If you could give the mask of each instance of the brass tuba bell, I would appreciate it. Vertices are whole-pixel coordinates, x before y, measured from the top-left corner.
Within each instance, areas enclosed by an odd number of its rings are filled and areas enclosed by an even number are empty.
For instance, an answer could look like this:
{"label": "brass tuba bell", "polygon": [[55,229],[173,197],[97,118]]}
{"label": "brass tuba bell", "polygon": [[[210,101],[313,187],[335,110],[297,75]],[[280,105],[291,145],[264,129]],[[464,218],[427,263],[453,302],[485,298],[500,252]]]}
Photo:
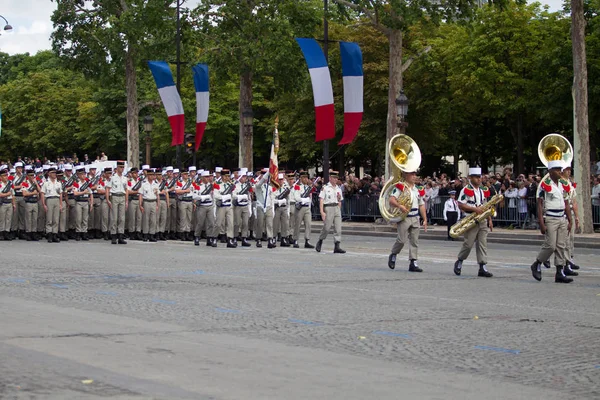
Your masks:
{"label": "brass tuba bell", "polygon": [[551,133],[542,138],[538,145],[538,155],[542,163],[547,167],[550,160],[551,161],[562,160],[566,165],[570,165],[573,159],[573,149],[569,141],[562,135],[555,133]]}
{"label": "brass tuba bell", "polygon": [[[389,153],[392,163],[392,175],[387,181],[383,188],[378,201],[380,213],[385,220],[392,222],[397,222],[406,218],[407,213],[402,213],[398,208],[390,206],[389,199],[396,184],[402,182],[402,172],[413,172],[417,170],[421,162],[421,152],[415,141],[409,136],[402,134],[393,136],[389,143]],[[408,209],[412,208],[412,198],[408,186],[405,186],[404,191],[398,199],[398,202]]]}

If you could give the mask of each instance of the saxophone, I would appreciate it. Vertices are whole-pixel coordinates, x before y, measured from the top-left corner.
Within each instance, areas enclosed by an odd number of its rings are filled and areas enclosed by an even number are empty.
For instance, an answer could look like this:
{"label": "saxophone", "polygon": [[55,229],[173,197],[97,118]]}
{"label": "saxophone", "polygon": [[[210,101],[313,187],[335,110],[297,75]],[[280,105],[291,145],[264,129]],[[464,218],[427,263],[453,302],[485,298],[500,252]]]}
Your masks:
{"label": "saxophone", "polygon": [[492,217],[496,216],[496,211],[495,206],[503,200],[504,196],[501,194],[496,194],[486,203],[481,206],[483,212],[479,215],[474,212],[467,217],[461,220],[452,226],[450,230],[450,235],[452,238],[456,238],[462,235],[467,231],[474,227],[478,223]]}

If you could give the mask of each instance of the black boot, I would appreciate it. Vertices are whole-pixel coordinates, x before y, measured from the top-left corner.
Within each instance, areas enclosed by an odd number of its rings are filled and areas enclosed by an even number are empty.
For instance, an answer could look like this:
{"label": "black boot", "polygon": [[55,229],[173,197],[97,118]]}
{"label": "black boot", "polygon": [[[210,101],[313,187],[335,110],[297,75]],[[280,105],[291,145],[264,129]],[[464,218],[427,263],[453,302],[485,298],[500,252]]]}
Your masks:
{"label": "black boot", "polygon": [[573,279],[566,276],[565,275],[562,266],[557,266],[556,269],[555,282],[558,283],[569,283],[573,282]]}
{"label": "black boot", "polygon": [[108,241],[106,240],[110,240],[109,232],[107,231],[103,233],[104,239],[104,240]]}
{"label": "black boot", "polygon": [[4,241],[5,239],[5,235],[4,231],[0,231],[0,241]]}
{"label": "black boot", "polygon": [[116,245],[117,243],[117,236],[116,234],[112,234],[111,237],[111,244],[112,244]]}
{"label": "black boot", "polygon": [[157,239],[156,234],[151,234],[153,235],[149,235],[149,241],[153,243],[157,242]]}
{"label": "black boot", "polygon": [[334,253],[336,253],[343,254],[347,252],[340,247],[340,242],[335,242]]}
{"label": "black boot", "polygon": [[485,264],[480,264],[478,275],[480,277],[485,277],[490,278],[488,277],[493,277],[493,274],[486,270]]}
{"label": "black boot", "polygon": [[294,240],[290,243],[293,243],[293,247],[295,248],[299,248],[300,247],[297,240]]}
{"label": "black boot", "polygon": [[233,239],[234,238],[227,238],[227,246],[225,247],[230,248],[234,248],[236,247],[234,242]]}
{"label": "black boot", "polygon": [[26,241],[31,241],[35,240],[33,238],[33,233],[29,232],[26,232]]}
{"label": "black boot", "polygon": [[194,238],[194,244],[195,246],[199,246],[200,242],[200,237],[196,236]]}
{"label": "black boot", "polygon": [[123,234],[119,234],[118,239],[118,244],[127,244],[127,243],[124,238],[124,235]]}
{"label": "black boot", "polygon": [[81,232],[77,232],[75,236],[75,240],[77,241],[81,241],[82,235],[82,233]]}
{"label": "black boot", "polygon": [[227,238],[225,234],[221,234],[220,236],[219,234],[220,242],[223,243],[228,243]]}
{"label": "black boot", "polygon": [[53,242],[52,233],[48,233],[47,236],[47,241],[48,243],[52,243]]}
{"label": "black boot", "polygon": [[532,275],[537,281],[541,281],[542,279],[541,266],[542,263],[538,260],[536,260],[531,266],[530,268],[532,273]]}
{"label": "black boot", "polygon": [[216,238],[214,237],[212,237],[211,240],[211,246],[216,248],[217,246],[218,248],[218,242]]}
{"label": "black boot", "polygon": [[575,264],[571,261],[567,261],[566,264],[570,269],[575,270],[579,270],[580,268],[579,266]]}
{"label": "black boot", "polygon": [[308,239],[305,240],[304,248],[311,249],[312,249],[316,246],[314,246],[311,244],[310,244]]}
{"label": "black boot", "polygon": [[60,234],[59,232],[59,237],[61,240],[62,241],[67,241],[69,240],[67,234],[65,232],[61,232]]}
{"label": "black boot", "polygon": [[419,267],[416,259],[411,259],[410,261],[409,268],[409,272],[423,272],[423,270]]}
{"label": "black boot", "polygon": [[563,269],[564,275],[567,276],[578,276],[578,272],[573,271],[573,270],[571,267],[569,262],[568,261],[566,265]]}
{"label": "black boot", "polygon": [[463,261],[459,259],[455,262],[453,272],[454,270],[455,275],[459,276],[461,275],[462,265]]}
{"label": "black boot", "polygon": [[101,231],[102,230],[96,230],[95,235],[95,239],[102,239],[104,235],[103,234]]}
{"label": "black boot", "polygon": [[250,240],[256,240],[256,238],[254,234],[254,231],[250,231],[250,234],[248,238]]}
{"label": "black boot", "polygon": [[269,238],[268,242],[268,246],[267,246],[269,249],[276,248],[276,239],[274,238]]}
{"label": "black boot", "polygon": [[256,240],[256,247],[258,248],[262,248],[262,240],[258,239],[260,240]]}
{"label": "black boot", "polygon": [[290,244],[287,237],[285,237],[285,236],[281,238],[281,247],[290,247]]}
{"label": "black boot", "polygon": [[251,245],[248,241],[247,238],[244,237],[241,242],[242,242],[242,247],[251,247]]}
{"label": "black boot", "polygon": [[55,233],[53,233],[52,236],[52,242],[55,243],[59,243],[60,241],[60,239],[59,239],[57,234]]}
{"label": "black boot", "polygon": [[32,232],[31,234],[30,232],[31,237],[31,241],[39,241],[39,237],[38,237],[36,232]]}
{"label": "black boot", "polygon": [[89,239],[88,233],[87,232],[83,232],[82,235],[82,240],[84,241],[88,241]]}
{"label": "black boot", "polygon": [[238,234],[235,238],[236,241],[240,241],[241,243],[242,239],[242,238],[240,234]]}
{"label": "black boot", "polygon": [[395,270],[396,254],[390,254],[388,258],[388,267],[393,270],[394,268]]}
{"label": "black boot", "polygon": [[208,247],[212,247],[212,239],[213,238],[209,237],[206,240],[206,246]]}
{"label": "black boot", "polygon": [[148,242],[149,239],[148,234],[144,234],[143,237],[143,242]]}
{"label": "black boot", "polygon": [[321,252],[321,249],[323,241],[320,239],[319,239],[316,245],[316,248],[314,249],[318,252]]}

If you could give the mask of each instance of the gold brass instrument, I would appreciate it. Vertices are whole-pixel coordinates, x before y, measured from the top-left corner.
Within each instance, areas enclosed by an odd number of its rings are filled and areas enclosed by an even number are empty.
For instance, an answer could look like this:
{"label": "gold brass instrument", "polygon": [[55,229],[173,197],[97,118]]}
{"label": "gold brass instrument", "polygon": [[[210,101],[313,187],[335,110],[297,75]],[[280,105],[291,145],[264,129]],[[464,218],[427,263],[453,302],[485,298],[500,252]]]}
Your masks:
{"label": "gold brass instrument", "polygon": [[450,235],[452,238],[456,238],[462,235],[480,222],[485,220],[490,217],[496,217],[496,211],[495,206],[503,200],[504,196],[501,194],[496,194],[486,203],[481,206],[481,209],[484,209],[483,213],[479,215],[474,212],[465,218],[461,220],[452,226],[450,230]]}
{"label": "gold brass instrument", "polygon": [[[389,153],[392,163],[392,176],[388,179],[381,192],[378,203],[380,212],[383,218],[390,222],[398,222],[404,220],[408,213],[404,213],[399,209],[390,205],[389,200],[396,184],[403,182],[401,172],[413,172],[417,170],[421,162],[421,153],[419,148],[414,140],[408,136],[403,134],[393,136],[389,143]],[[410,190],[407,185],[404,185],[404,190],[398,199],[398,203],[402,205],[409,211],[412,206],[412,199]]]}
{"label": "gold brass instrument", "polygon": [[[551,161],[561,160],[567,165],[571,164],[574,155],[572,146],[568,140],[562,135],[555,133],[551,133],[542,138],[538,145],[538,155],[542,163],[547,167],[550,160]],[[547,174],[542,178],[541,182],[545,181],[549,175]]]}

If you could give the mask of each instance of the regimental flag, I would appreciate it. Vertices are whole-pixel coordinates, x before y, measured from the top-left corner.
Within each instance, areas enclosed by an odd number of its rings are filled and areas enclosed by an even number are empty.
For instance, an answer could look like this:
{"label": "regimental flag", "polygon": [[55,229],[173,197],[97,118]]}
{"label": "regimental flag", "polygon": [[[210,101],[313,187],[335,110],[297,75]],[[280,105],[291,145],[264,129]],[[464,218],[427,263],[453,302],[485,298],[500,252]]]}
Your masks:
{"label": "regimental flag", "polygon": [[168,64],[163,61],[149,61],[148,64],[156,83],[159,93],[167,114],[172,131],[172,139],[171,146],[180,145],[184,143],[184,137],[185,125],[183,105],[181,99],[174,82],[172,73]]}
{"label": "regimental flag", "polygon": [[344,100],[344,133],[339,145],[348,144],[352,142],[356,136],[360,127],[363,115],[363,63],[361,50],[357,43],[345,42],[340,42],[340,48],[342,65]]}
{"label": "regimental flag", "polygon": [[195,151],[198,151],[205,129],[207,121],[209,108],[209,83],[208,64],[198,64],[192,67],[196,94],[197,107],[196,124]]}
{"label": "regimental flag", "polygon": [[316,142],[335,138],[335,123],[334,102],[331,78],[329,69],[323,52],[316,40],[305,38],[296,38],[297,43],[299,44],[306,60],[311,78],[315,106],[316,132]]}

